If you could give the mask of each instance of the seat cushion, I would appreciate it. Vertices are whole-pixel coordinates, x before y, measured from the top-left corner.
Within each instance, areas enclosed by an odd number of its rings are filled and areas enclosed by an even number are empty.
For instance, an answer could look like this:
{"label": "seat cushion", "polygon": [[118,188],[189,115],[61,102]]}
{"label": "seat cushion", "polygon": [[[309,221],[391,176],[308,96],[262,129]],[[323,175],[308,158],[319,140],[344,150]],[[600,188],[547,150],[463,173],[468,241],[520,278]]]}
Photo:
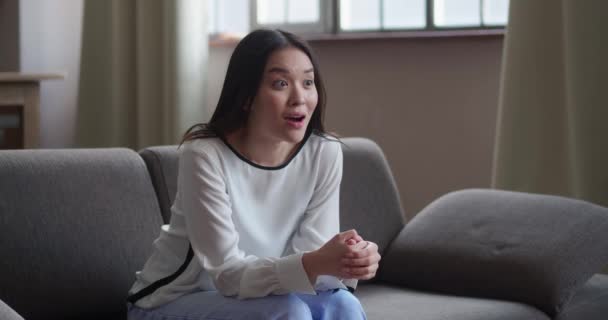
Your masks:
{"label": "seat cushion", "polygon": [[512,320],[516,319],[535,320],[550,320],[545,314],[536,308],[520,303],[487,299],[453,296],[421,292],[380,283],[360,285],[355,294],[360,300],[365,310],[369,320],[401,320],[405,319],[426,320]]}
{"label": "seat cushion", "polygon": [[415,217],[401,232],[384,257],[380,277],[392,283],[427,291],[522,302],[537,307],[553,317],[559,313],[577,289],[584,285],[588,279],[608,264],[608,209],[583,201],[563,197],[504,191],[475,189],[453,192],[436,200]]}
{"label": "seat cushion", "polygon": [[608,316],[608,275],[598,274],[590,279],[581,289],[577,290],[573,297],[565,306],[563,311],[558,316],[555,320],[605,320]]}

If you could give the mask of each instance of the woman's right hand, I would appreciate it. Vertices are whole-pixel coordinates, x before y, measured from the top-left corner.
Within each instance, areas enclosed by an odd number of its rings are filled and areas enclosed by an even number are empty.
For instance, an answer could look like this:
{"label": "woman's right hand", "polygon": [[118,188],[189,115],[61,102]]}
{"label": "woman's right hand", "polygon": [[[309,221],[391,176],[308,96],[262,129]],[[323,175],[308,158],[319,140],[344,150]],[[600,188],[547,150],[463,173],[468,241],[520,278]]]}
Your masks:
{"label": "woman's right hand", "polygon": [[350,278],[349,274],[344,272],[344,265],[342,258],[348,253],[354,252],[356,249],[354,245],[363,240],[357,233],[356,230],[352,229],[336,235],[320,248],[314,251],[305,253],[302,258],[302,263],[312,285],[316,282],[316,278],[320,275],[329,275],[341,278]]}

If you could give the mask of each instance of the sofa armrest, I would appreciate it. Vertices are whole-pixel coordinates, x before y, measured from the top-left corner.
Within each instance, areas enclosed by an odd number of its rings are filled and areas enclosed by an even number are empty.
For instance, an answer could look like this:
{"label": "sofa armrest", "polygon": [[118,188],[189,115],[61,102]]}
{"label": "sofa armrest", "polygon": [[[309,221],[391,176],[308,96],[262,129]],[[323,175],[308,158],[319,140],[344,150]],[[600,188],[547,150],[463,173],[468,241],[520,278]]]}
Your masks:
{"label": "sofa armrest", "polygon": [[1,300],[0,301],[0,319],[5,320],[25,320],[20,315]]}
{"label": "sofa armrest", "polygon": [[608,209],[587,202],[561,197],[502,191],[477,189],[454,192],[438,199],[428,206],[406,225],[385,253],[378,279],[415,289],[460,295],[517,301],[535,306],[551,316],[556,315],[568,301],[575,291],[593,275],[608,264]]}

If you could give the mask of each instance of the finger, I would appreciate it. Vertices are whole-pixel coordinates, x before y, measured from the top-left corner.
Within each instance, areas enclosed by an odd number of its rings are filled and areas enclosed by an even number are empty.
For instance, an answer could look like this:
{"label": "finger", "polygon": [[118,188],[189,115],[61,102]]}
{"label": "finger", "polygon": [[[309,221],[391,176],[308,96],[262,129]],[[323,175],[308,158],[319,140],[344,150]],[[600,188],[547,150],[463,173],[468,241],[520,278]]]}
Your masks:
{"label": "finger", "polygon": [[346,258],[360,258],[368,256],[369,254],[370,253],[366,252],[366,248],[369,247],[369,242],[365,241],[362,241],[353,246],[349,247],[349,251],[345,255]]}
{"label": "finger", "polygon": [[347,242],[352,240],[353,241],[355,242],[353,243],[358,243],[364,240],[363,239],[361,236],[358,235],[354,237],[347,240]]}
{"label": "finger", "polygon": [[[353,250],[345,255],[348,258],[363,258],[377,253],[378,247],[374,242],[368,241],[364,241],[359,243],[355,246],[351,247]],[[355,248],[360,249],[358,250],[354,250]]]}
{"label": "finger", "polygon": [[353,245],[357,244],[357,241],[354,239],[348,239],[346,242],[347,245]]}
{"label": "finger", "polygon": [[378,268],[378,264],[374,264],[369,266],[363,267],[357,267],[343,268],[343,272],[347,273],[348,274],[354,278],[364,277],[364,276],[372,274],[375,274]]}
{"label": "finger", "polygon": [[376,272],[360,277],[359,278],[358,280],[368,280],[374,278],[376,276]]}
{"label": "finger", "polygon": [[346,258],[358,258],[363,257],[356,254],[361,251],[365,246],[366,245],[365,241],[363,241],[352,245],[351,245],[347,247],[347,251],[345,252],[343,257]]}
{"label": "finger", "polygon": [[349,239],[357,237],[358,235],[357,231],[355,229],[351,229],[341,233],[338,235],[341,240],[344,241],[348,240]]}
{"label": "finger", "polygon": [[367,266],[378,263],[381,259],[380,255],[376,253],[364,258],[351,259],[349,258],[343,258],[341,261],[345,267],[362,267]]}

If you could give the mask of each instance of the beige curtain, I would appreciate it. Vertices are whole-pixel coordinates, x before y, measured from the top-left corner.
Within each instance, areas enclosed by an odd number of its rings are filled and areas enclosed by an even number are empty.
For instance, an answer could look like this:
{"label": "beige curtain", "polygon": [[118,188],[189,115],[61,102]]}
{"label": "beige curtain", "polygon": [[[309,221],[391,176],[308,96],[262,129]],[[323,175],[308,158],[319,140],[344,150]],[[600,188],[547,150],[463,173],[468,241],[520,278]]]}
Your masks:
{"label": "beige curtain", "polygon": [[608,206],[608,18],[608,0],[511,0],[509,23],[505,41],[497,134],[494,161],[493,184],[494,188],[571,196]]}
{"label": "beige curtain", "polygon": [[85,0],[84,4],[80,84],[79,88],[76,142],[79,147],[127,147],[138,149],[146,146],[178,143],[181,135],[192,124],[206,120],[204,112],[205,72],[208,53],[206,0]]}

